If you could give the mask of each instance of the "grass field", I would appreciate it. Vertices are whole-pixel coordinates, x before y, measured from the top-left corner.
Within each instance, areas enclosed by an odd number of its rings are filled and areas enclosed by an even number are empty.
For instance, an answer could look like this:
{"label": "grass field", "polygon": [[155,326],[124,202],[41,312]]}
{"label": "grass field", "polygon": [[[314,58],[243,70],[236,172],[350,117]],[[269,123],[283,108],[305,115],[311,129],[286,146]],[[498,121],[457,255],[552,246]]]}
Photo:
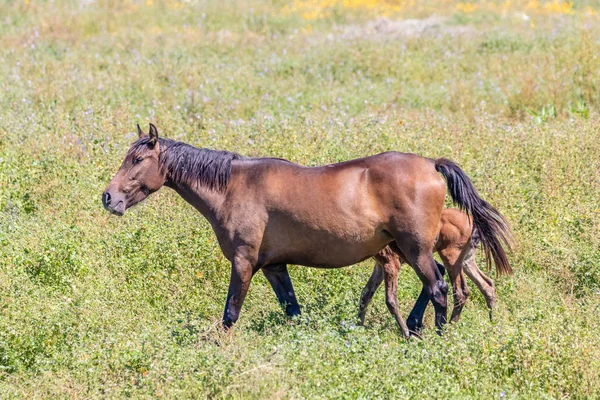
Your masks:
{"label": "grass field", "polygon": [[[525,1],[497,2],[313,0],[307,1],[0,1],[0,398],[224,398],[600,398],[600,4],[596,2]],[[230,270],[206,221],[172,191],[164,189],[119,219],[102,209],[100,196],[136,135],[135,124],[155,123],[163,135],[202,147],[231,150],[250,156],[274,156],[311,166],[393,150],[454,159],[469,174],[482,196],[504,213],[511,224],[517,244],[511,258],[515,276],[496,278],[499,303],[493,323],[488,320],[485,302],[474,286],[461,321],[437,336],[429,309],[423,341],[403,341],[379,291],[363,327],[356,326],[359,295],[371,271],[372,261],[332,272],[293,266],[291,272],[304,316],[288,321],[263,275],[255,276],[236,329],[226,334],[219,329]],[[399,296],[402,312],[407,315],[422,286],[407,266],[400,275]]]}

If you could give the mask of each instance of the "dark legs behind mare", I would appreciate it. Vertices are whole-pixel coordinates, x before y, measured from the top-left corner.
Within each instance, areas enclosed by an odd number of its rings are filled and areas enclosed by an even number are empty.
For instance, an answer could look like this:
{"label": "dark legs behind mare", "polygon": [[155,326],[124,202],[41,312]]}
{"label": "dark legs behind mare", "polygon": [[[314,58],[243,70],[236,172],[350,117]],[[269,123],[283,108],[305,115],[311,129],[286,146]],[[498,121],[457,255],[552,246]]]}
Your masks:
{"label": "dark legs behind mare", "polygon": [[271,285],[275,293],[280,304],[285,307],[286,314],[289,316],[301,315],[300,307],[297,301],[290,276],[287,269],[287,265],[283,264],[271,265],[262,268],[263,273]]}
{"label": "dark legs behind mare", "polygon": [[[257,269],[251,261],[246,257],[236,257],[232,265],[231,279],[224,314],[223,321],[224,327],[229,327],[239,319],[239,313],[249,287],[252,278]],[[290,277],[285,264],[271,265],[262,268],[264,274],[271,285],[280,303],[285,306],[287,316],[300,315],[300,307],[297,301]]]}
{"label": "dark legs behind mare", "polygon": [[[423,327],[423,317],[429,300],[429,296],[425,288],[423,288],[407,320],[407,325],[410,331],[418,334],[418,333]],[[446,274],[446,270],[443,265],[439,264],[436,260],[436,264],[438,271],[442,277]]]}
{"label": "dark legs behind mare", "polygon": [[[386,285],[386,303],[390,312],[395,318],[404,336],[408,338],[410,334],[406,325],[400,313],[397,301],[397,285],[398,273],[401,265],[398,259],[393,257],[389,258],[390,262],[383,263],[386,258],[375,256],[376,261],[378,261],[381,268],[376,270],[378,272],[377,279],[378,280],[377,287],[385,280]],[[264,274],[271,285],[279,301],[285,308],[286,314],[289,316],[301,315],[300,307],[297,301],[290,277],[285,264],[273,265],[262,268]]]}
{"label": "dark legs behind mare", "polygon": [[[366,310],[371,301],[374,294],[384,280],[384,265],[387,263],[393,263],[394,257],[386,259],[382,258],[376,258],[376,265],[370,278],[362,292],[359,309],[359,315],[360,323],[364,324]],[[407,321],[407,326],[411,333],[416,334],[422,327],[422,315],[429,299],[427,292],[424,287]],[[441,276],[443,277],[446,272],[444,266],[436,262],[436,265]]]}
{"label": "dark legs behind mare", "polygon": [[431,247],[417,246],[401,246],[397,239],[398,251],[392,247],[399,256],[408,262],[419,277],[423,284],[423,289],[411,313],[407,322],[407,326],[409,330],[416,332],[419,320],[413,318],[420,315],[421,319],[428,301],[431,300],[435,311],[435,324],[439,334],[446,321],[448,286],[433,257]]}

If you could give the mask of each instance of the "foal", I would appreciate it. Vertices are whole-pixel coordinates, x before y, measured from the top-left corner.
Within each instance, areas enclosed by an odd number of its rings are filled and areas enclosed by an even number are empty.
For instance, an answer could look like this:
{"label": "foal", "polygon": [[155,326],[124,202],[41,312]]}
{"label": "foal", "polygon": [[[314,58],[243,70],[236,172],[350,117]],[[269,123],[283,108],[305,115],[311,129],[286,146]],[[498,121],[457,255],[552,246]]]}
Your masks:
{"label": "foal", "polygon": [[[451,318],[452,323],[458,321],[465,303],[469,295],[469,290],[466,283],[465,274],[475,283],[485,298],[491,317],[496,301],[494,282],[484,274],[477,266],[474,255],[480,241],[477,231],[473,229],[470,218],[463,212],[457,209],[444,209],[439,225],[439,233],[434,249],[439,255],[449,275],[453,290],[454,306]],[[385,267],[399,269],[401,262],[407,262],[393,252],[388,246],[374,257],[376,262],[373,272],[361,295],[359,315],[360,320],[363,325],[367,308],[374,294],[384,279],[384,272]],[[510,273],[510,265],[496,265],[498,273]]]}
{"label": "foal", "polygon": [[[159,137],[156,127],[151,124],[147,135],[138,127],[139,139],[131,146],[120,168],[102,195],[104,207],[118,216],[163,186],[171,187],[202,214],[212,226],[224,255],[231,263],[231,275],[223,319],[224,326],[228,327],[237,321],[253,275],[261,269],[281,300],[290,306],[287,312],[292,315],[300,313],[287,269],[287,263],[324,268],[338,268],[357,263],[373,256],[392,242],[394,250],[413,267],[423,284],[423,298],[434,305],[436,326],[440,329],[446,321],[448,287],[437,267],[432,255],[445,198],[447,187],[454,202],[471,214],[478,231],[491,233],[485,240],[505,239],[504,220],[496,210],[479,197],[467,175],[454,163],[445,159],[434,160],[411,154],[391,152],[320,167],[308,168],[283,160],[271,158],[245,158],[235,153],[196,148],[187,144]],[[396,291],[398,270],[384,269],[388,304],[406,338],[411,334],[399,312]]]}

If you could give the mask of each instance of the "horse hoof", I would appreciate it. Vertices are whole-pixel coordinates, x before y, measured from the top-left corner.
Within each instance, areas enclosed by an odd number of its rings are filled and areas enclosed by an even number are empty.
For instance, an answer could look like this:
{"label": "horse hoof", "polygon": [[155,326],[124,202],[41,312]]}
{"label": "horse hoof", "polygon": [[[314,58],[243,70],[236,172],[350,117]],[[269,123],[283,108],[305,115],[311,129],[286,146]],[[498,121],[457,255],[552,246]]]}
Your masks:
{"label": "horse hoof", "polygon": [[422,321],[418,321],[413,319],[409,319],[407,322],[407,326],[409,331],[411,332],[415,332],[415,333],[420,331],[423,330],[423,323]]}
{"label": "horse hoof", "polygon": [[420,341],[423,340],[423,339],[419,332],[411,330],[409,334],[409,339],[415,339]]}
{"label": "horse hoof", "polygon": [[224,331],[229,331],[233,326],[233,321],[229,320],[223,320],[222,323],[222,327]]}
{"label": "horse hoof", "polygon": [[301,311],[299,307],[297,306],[295,307],[286,307],[286,315],[289,317],[293,317],[301,315]]}

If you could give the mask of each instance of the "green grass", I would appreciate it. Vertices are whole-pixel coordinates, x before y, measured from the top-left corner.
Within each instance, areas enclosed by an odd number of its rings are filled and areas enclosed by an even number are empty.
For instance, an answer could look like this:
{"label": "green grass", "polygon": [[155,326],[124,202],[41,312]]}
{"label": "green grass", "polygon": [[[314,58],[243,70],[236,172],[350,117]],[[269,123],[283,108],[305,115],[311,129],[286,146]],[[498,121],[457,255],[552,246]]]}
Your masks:
{"label": "green grass", "polygon": [[[438,25],[416,33],[394,19],[384,33],[373,28],[372,15],[338,7],[329,18],[305,21],[299,13],[283,12],[285,1],[219,2],[13,2],[0,2],[0,371],[0,398],[224,397],[231,398],[600,398],[600,144],[598,140],[600,121],[600,26],[596,17],[583,15],[533,15],[528,22],[514,12],[460,14],[445,3],[437,9]],[[152,121],[165,136],[203,147],[232,150],[246,155],[283,157],[309,166],[394,150],[452,159],[460,163],[484,198],[501,210],[512,224],[517,245],[511,259],[516,275],[496,279],[499,303],[493,323],[488,320],[484,299],[474,287],[461,321],[437,337],[429,309],[423,341],[403,342],[379,291],[362,327],[357,327],[358,299],[371,271],[372,261],[332,272],[293,266],[291,272],[304,315],[291,321],[285,317],[264,277],[256,275],[234,331],[225,333],[219,329],[230,269],[207,222],[171,190],[165,188],[122,218],[111,216],[101,206],[100,196],[135,136],[135,125]],[[407,315],[421,287],[412,269],[405,267],[400,276],[399,295],[402,312]],[[428,18],[434,3],[404,16]]]}

